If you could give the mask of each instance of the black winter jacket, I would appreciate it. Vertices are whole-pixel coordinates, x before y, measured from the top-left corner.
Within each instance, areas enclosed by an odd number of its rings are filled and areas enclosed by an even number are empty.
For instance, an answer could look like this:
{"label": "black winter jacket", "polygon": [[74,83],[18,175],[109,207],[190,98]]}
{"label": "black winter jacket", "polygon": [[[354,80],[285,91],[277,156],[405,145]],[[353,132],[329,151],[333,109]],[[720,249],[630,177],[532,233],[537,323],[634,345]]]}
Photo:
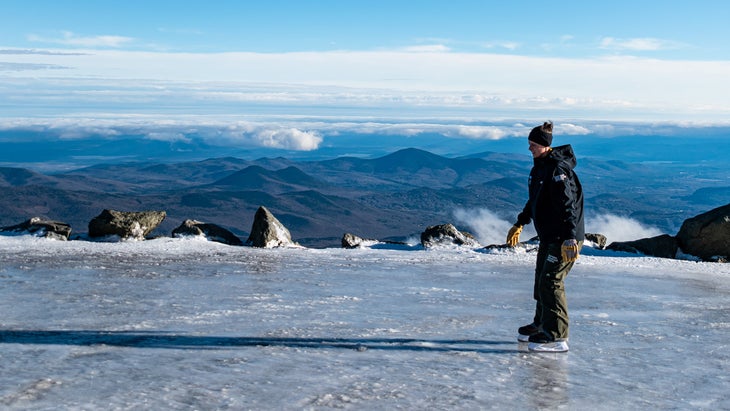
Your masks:
{"label": "black winter jacket", "polygon": [[581,183],[573,170],[577,163],[574,153],[570,144],[553,148],[546,158],[534,158],[534,164],[529,177],[529,198],[522,212],[518,215],[517,224],[524,225],[534,221],[535,227],[541,242],[561,242],[568,239],[584,240],[585,235],[584,226],[583,195]]}

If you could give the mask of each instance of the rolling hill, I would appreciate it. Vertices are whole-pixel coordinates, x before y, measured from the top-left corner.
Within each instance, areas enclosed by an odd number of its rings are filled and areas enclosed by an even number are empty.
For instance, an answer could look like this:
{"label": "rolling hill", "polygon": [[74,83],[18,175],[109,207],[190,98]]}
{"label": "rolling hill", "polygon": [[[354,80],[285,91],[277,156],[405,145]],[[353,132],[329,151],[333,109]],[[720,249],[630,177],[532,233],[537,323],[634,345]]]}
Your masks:
{"label": "rolling hill", "polygon": [[[454,210],[486,208],[511,221],[526,201],[526,182],[531,162],[528,156],[485,152],[457,158],[448,158],[417,149],[404,149],[375,159],[343,157],[318,161],[296,161],[280,158],[245,160],[229,157],[177,163],[134,163],[104,164],[47,175],[20,168],[0,168],[0,226],[13,225],[36,216],[67,222],[77,234],[86,232],[88,222],[106,208],[128,211],[151,209],[167,211],[168,216],[158,230],[160,235],[167,235],[185,219],[195,219],[224,226],[240,236],[247,236],[256,210],[261,205],[266,206],[289,228],[295,240],[312,247],[336,245],[346,231],[368,238],[399,239],[418,234],[430,225],[454,222]],[[698,175],[670,173],[671,167],[658,164],[642,164],[579,158],[578,172],[585,188],[587,216],[606,213],[632,217],[671,233],[687,218],[714,206],[728,203],[730,194],[722,178],[708,179],[712,170],[702,170]]]}

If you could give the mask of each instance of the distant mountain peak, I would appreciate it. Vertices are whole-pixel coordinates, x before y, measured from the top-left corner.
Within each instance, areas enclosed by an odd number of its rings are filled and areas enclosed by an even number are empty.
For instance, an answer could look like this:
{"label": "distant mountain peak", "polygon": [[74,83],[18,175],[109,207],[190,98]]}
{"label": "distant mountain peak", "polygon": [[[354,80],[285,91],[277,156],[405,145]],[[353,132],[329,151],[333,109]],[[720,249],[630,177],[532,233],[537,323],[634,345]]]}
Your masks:
{"label": "distant mountain peak", "polygon": [[279,170],[270,170],[258,165],[251,165],[217,181],[212,185],[221,186],[234,186],[238,188],[250,190],[266,190],[278,192],[306,188],[322,186],[322,182],[304,172],[300,169],[294,166],[290,166]]}
{"label": "distant mountain peak", "polygon": [[36,183],[42,181],[44,183],[52,179],[44,175],[24,168],[6,167],[0,167],[0,186],[19,186]]}
{"label": "distant mountain peak", "polygon": [[397,151],[393,153],[374,160],[377,168],[383,171],[390,171],[396,169],[412,170],[412,172],[425,167],[434,168],[445,168],[451,161],[444,157],[434,154],[430,152],[415,148],[405,148]]}

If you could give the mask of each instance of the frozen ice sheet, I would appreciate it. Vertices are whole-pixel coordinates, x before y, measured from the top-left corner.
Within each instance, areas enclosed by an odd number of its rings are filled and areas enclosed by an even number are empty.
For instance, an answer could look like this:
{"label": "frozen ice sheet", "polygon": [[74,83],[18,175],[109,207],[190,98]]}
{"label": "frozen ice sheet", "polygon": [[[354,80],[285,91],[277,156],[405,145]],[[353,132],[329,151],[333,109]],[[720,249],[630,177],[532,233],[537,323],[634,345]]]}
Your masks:
{"label": "frozen ice sheet", "polygon": [[485,253],[471,250],[313,249],[258,249],[228,246],[197,240],[168,239],[117,243],[61,242],[27,237],[0,237],[0,407],[7,409],[559,409],[721,409],[727,406],[730,369],[727,338],[730,327],[730,265],[657,259],[590,251],[582,256],[566,282],[571,318],[570,352],[566,354],[534,354],[515,341],[516,328],[532,319],[533,253]]}

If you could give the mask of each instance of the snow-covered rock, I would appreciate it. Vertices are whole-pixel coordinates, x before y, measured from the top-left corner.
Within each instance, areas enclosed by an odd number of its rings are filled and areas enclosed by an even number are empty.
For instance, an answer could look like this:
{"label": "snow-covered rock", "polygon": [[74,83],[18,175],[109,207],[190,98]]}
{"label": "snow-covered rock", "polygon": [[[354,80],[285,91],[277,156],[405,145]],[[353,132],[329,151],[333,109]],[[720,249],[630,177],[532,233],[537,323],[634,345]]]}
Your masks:
{"label": "snow-covered rock", "polygon": [[68,240],[72,230],[69,224],[57,221],[45,220],[39,217],[34,217],[26,221],[17,225],[0,228],[0,232],[19,233],[27,233],[35,236],[44,237],[61,240]]}
{"label": "snow-covered rock", "polygon": [[200,221],[188,219],[183,222],[179,227],[175,228],[172,232],[172,237],[197,236],[202,236],[211,241],[219,242],[225,244],[238,246],[243,245],[243,241],[234,234],[228,230],[215,224],[200,222]]}
{"label": "snow-covered rock", "polygon": [[677,254],[678,248],[676,239],[672,236],[664,234],[659,236],[631,241],[619,242],[613,242],[605,248],[609,250],[620,251],[644,254],[650,256],[665,258],[675,258]]}
{"label": "snow-covered rock", "polygon": [[363,246],[371,246],[380,242],[374,239],[365,239],[351,233],[345,233],[341,241],[342,248],[349,248],[347,249],[357,248]]}
{"label": "snow-covered rock", "polygon": [[677,235],[677,240],[681,249],[686,253],[699,257],[705,260],[719,261],[726,260],[730,255],[730,203],[691,218],[684,221]]}
{"label": "snow-covered rock", "polygon": [[143,239],[165,219],[166,215],[166,211],[154,211],[128,212],[105,209],[100,215],[94,218],[89,222],[88,233],[89,237],[103,237],[116,235],[123,239],[133,238],[134,239]]}
{"label": "snow-covered rock", "polygon": [[290,232],[266,207],[262,206],[256,212],[250,235],[246,244],[256,247],[264,248],[287,247],[298,247],[299,245],[292,240]]}
{"label": "snow-covered rock", "polygon": [[479,245],[478,241],[469,233],[463,232],[459,230],[452,224],[444,224],[440,225],[427,227],[425,231],[421,235],[421,243],[426,248],[442,245],[452,245],[478,247]]}

